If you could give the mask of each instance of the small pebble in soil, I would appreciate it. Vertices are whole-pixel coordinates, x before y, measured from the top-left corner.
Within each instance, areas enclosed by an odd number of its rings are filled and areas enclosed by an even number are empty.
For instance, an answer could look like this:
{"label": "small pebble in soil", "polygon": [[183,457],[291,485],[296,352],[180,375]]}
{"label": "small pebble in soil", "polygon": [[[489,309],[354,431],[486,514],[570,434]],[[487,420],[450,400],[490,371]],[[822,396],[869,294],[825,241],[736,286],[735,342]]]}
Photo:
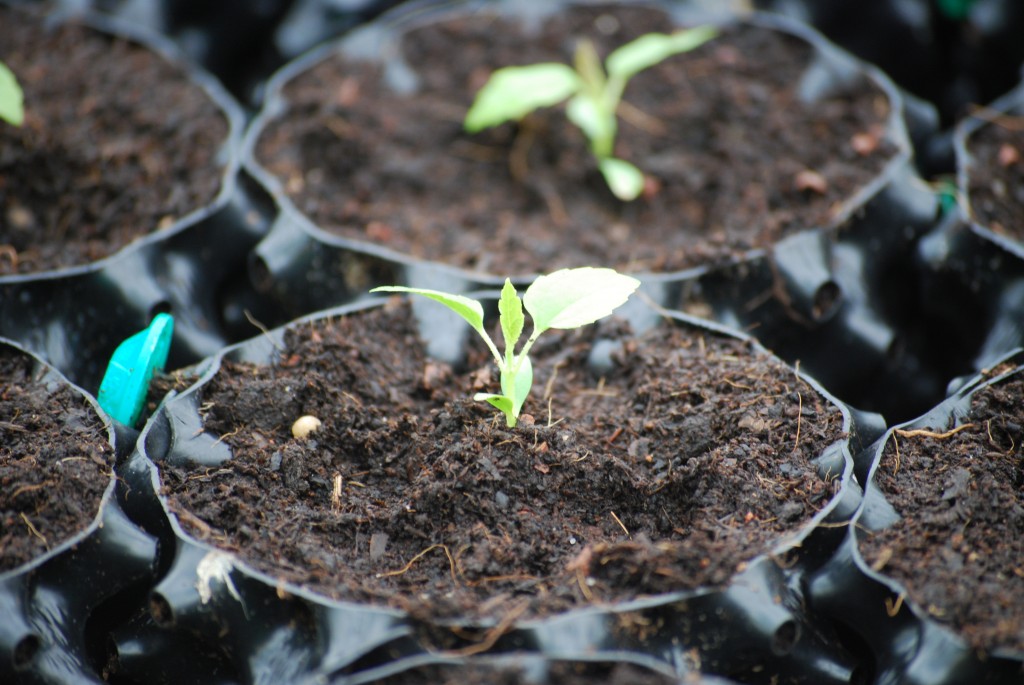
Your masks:
{"label": "small pebble in soil", "polygon": [[294,422],[291,429],[292,435],[297,439],[305,439],[313,432],[319,429],[322,423],[318,418],[310,415],[304,415]]}

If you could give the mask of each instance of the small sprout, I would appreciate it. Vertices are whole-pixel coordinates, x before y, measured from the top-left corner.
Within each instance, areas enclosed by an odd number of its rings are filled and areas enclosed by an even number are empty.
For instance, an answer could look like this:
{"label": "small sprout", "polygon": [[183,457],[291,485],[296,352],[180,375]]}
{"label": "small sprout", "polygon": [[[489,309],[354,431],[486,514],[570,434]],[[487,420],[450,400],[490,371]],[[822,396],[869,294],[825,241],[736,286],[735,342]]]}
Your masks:
{"label": "small sprout", "polygon": [[311,415],[304,415],[295,421],[291,427],[291,431],[294,438],[299,439],[305,439],[313,432],[319,429],[322,424],[321,420]]}
{"label": "small sprout", "polygon": [[[528,287],[521,300],[510,280],[506,279],[498,304],[500,325],[504,346],[503,355],[483,327],[483,306],[476,300],[463,296],[431,290],[398,286],[375,287],[371,292],[400,292],[424,296],[439,302],[458,314],[479,334],[491,352],[500,370],[501,394],[477,393],[473,399],[487,402],[504,413],[508,427],[514,427],[533,384],[533,368],[528,353],[540,335],[548,329],[575,329],[594,322],[609,315],[627,299],[641,284],[638,280],[606,268],[583,267],[563,270],[540,276]],[[532,316],[533,331],[517,354],[514,349],[522,334],[525,322],[524,309]]]}
{"label": "small sprout", "polygon": [[567,99],[566,115],[588,138],[591,150],[609,187],[616,196],[625,201],[636,199],[644,190],[644,175],[636,166],[614,156],[614,143],[617,130],[616,114],[626,85],[632,76],[663,61],[673,55],[693,50],[717,35],[716,29],[708,25],[668,34],[656,33],[646,34],[614,50],[607,58],[603,68],[593,43],[586,40],[580,42],[575,53],[574,67],[559,63],[540,63],[532,65],[504,67],[496,70],[478,93],[464,120],[464,128],[472,133],[518,119],[541,107],[553,106]]}
{"label": "small sprout", "polygon": [[23,103],[23,93],[13,73],[4,63],[0,61],[0,118],[15,126],[21,126],[24,118]]}

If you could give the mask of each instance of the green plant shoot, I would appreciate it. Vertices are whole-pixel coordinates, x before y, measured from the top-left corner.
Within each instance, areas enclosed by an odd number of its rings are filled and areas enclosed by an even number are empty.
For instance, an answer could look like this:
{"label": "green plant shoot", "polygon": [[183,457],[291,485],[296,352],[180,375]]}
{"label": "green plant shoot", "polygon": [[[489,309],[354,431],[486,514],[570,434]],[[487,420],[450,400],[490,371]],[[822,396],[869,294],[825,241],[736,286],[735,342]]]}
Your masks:
{"label": "green plant shoot", "polygon": [[[582,267],[560,270],[537,278],[527,289],[521,300],[510,280],[506,279],[498,304],[500,325],[504,347],[503,355],[484,328],[484,312],[480,302],[464,296],[432,290],[399,286],[386,286],[375,288],[371,292],[411,293],[432,299],[444,305],[462,317],[481,337],[492,354],[500,370],[501,394],[477,393],[474,400],[488,402],[504,414],[508,427],[514,427],[533,384],[533,368],[528,353],[542,332],[551,329],[575,329],[592,323],[609,315],[627,300],[640,284],[638,280],[607,268]],[[533,330],[519,352],[515,351],[525,326],[524,308],[532,318]]]}
{"label": "green plant shoot", "polygon": [[667,34],[655,33],[647,34],[619,47],[608,56],[603,68],[593,43],[588,40],[579,42],[574,58],[574,67],[560,63],[540,63],[532,65],[504,67],[496,70],[478,93],[464,120],[464,128],[472,133],[518,119],[541,107],[553,106],[567,99],[566,115],[588,138],[590,148],[609,187],[618,198],[628,202],[639,196],[644,187],[644,175],[635,165],[614,156],[614,144],[617,131],[617,112],[625,87],[632,76],[674,55],[692,50],[716,36],[718,31],[712,26],[702,26]]}
{"label": "green plant shoot", "polygon": [[0,118],[15,126],[21,126],[24,118],[23,103],[23,93],[13,73],[4,63],[0,61]]}

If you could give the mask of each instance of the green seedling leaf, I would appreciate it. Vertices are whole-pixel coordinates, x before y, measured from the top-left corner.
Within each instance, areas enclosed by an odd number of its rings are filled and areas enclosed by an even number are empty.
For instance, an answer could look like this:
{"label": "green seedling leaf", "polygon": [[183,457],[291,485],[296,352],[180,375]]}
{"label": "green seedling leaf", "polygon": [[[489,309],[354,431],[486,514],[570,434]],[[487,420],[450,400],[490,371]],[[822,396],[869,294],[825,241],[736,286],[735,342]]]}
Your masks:
{"label": "green seedling leaf", "polygon": [[499,410],[505,415],[507,426],[511,428],[516,426],[517,418],[514,408],[513,400],[507,396],[494,394],[482,393],[478,393],[474,395],[474,401],[483,401],[487,402]]}
{"label": "green seedling leaf", "polygon": [[591,143],[591,150],[595,156],[602,157],[611,155],[617,128],[617,122],[614,112],[603,109],[589,92],[583,92],[572,98],[568,103],[566,109],[566,115],[572,123],[581,129]]}
{"label": "green seedling leaf", "polygon": [[370,293],[384,292],[407,293],[420,295],[436,301],[446,306],[467,321],[473,329],[484,335],[483,320],[483,309],[481,304],[477,301],[467,297],[426,289],[413,288],[401,286],[381,286],[371,290]]}
{"label": "green seedling leaf", "polygon": [[615,196],[624,201],[631,201],[637,198],[643,191],[645,183],[644,174],[634,165],[621,159],[613,157],[606,157],[599,160],[599,167],[607,184]]}
{"label": "green seedling leaf", "polygon": [[610,54],[606,61],[606,68],[609,75],[618,79],[627,80],[637,73],[653,66],[674,55],[690,51],[715,37],[718,31],[712,26],[701,26],[669,34],[653,33],[644,35],[618,48]]}
{"label": "green seedling leaf", "polygon": [[0,61],[0,118],[15,126],[21,126],[24,118],[23,99],[23,93],[13,73],[4,63]]}
{"label": "green seedling leaf", "polygon": [[579,76],[585,89],[590,90],[597,97],[603,92],[607,84],[607,79],[596,47],[593,41],[585,38],[578,42],[574,56],[574,64],[576,72]]}
{"label": "green seedling leaf", "polygon": [[515,288],[509,279],[506,279],[499,302],[500,322],[504,339],[506,363],[510,363],[514,355],[514,348],[522,333],[525,321],[522,304]]}
{"label": "green seedling leaf", "polygon": [[574,68],[556,62],[497,69],[479,92],[464,121],[464,128],[471,133],[519,118],[540,107],[551,106],[567,99],[566,114],[570,121],[583,132],[610,188],[619,199],[629,201],[639,197],[644,187],[644,177],[637,167],[613,157],[617,130],[617,113],[628,80],[637,73],[655,65],[673,55],[693,49],[717,36],[717,29],[711,26],[701,26],[669,34],[661,33],[646,34],[614,50],[603,65],[593,42],[584,38],[579,42],[573,59]]}
{"label": "green seedling leaf", "polygon": [[[491,352],[499,368],[502,394],[477,393],[473,399],[487,402],[502,412],[509,427],[515,427],[521,410],[533,386],[533,368],[528,353],[540,334],[550,328],[574,328],[591,323],[609,314],[624,302],[641,283],[636,279],[618,274],[612,269],[584,267],[573,269],[564,269],[538,278],[529,286],[521,301],[510,279],[506,279],[499,302],[500,321],[505,347],[505,355],[501,354],[483,327],[483,308],[479,302],[466,297],[433,290],[398,286],[375,287],[371,292],[391,292],[421,295],[445,305],[460,315],[476,330]],[[514,351],[524,328],[524,307],[533,317],[534,329],[518,354]]]}
{"label": "green seedling leaf", "polygon": [[537,278],[526,291],[523,297],[524,306],[533,318],[535,329],[534,338],[538,333],[550,328],[561,329],[571,329],[587,325],[611,314],[613,310],[624,303],[640,284],[637,279],[620,274],[609,268],[582,267],[573,269],[564,269]]}
{"label": "green seedling leaf", "polygon": [[580,89],[580,80],[575,71],[567,65],[558,63],[540,63],[535,65],[507,67],[496,70],[478,93],[464,120],[464,128],[470,132],[476,132],[486,128],[496,126],[509,120],[516,120],[541,107],[552,106],[565,100]]}
{"label": "green seedling leaf", "polygon": [[521,409],[532,388],[533,380],[533,373],[532,362],[528,356],[523,356],[519,368],[512,374],[502,374],[502,391],[513,400],[513,416],[518,418]]}
{"label": "green seedling leaf", "polygon": [[516,427],[521,409],[532,388],[533,376],[532,363],[528,357],[523,357],[521,366],[514,375],[503,372],[501,378],[502,388],[505,394],[478,393],[474,395],[474,401],[485,401],[501,411],[506,416],[506,423],[508,427]]}

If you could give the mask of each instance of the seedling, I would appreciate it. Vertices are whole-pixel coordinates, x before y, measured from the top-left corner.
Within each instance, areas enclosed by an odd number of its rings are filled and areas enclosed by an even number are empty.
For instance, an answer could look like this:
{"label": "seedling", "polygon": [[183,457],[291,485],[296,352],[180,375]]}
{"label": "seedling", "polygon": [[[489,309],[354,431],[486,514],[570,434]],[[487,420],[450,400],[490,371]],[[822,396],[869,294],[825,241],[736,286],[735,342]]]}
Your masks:
{"label": "seedling", "polygon": [[647,34],[619,47],[607,57],[603,69],[594,44],[587,39],[580,42],[574,56],[574,68],[562,63],[541,63],[525,66],[513,66],[497,69],[478,93],[464,120],[464,128],[472,133],[518,119],[541,107],[554,106],[567,99],[566,115],[588,138],[591,150],[609,187],[618,198],[628,202],[639,196],[644,187],[644,175],[635,165],[614,156],[614,145],[617,128],[616,114],[626,85],[632,76],[674,55],[692,50],[718,35],[716,29],[708,25],[667,34],[655,33]]}
{"label": "seedling", "polygon": [[23,93],[13,73],[4,63],[0,61],[0,118],[15,126],[21,126],[24,117],[23,106]]}
{"label": "seedling", "polygon": [[[508,427],[514,427],[533,384],[533,368],[528,353],[538,338],[547,329],[575,329],[592,323],[609,315],[627,300],[640,284],[638,280],[606,268],[584,267],[560,270],[538,277],[526,290],[521,300],[510,280],[506,279],[498,304],[500,325],[504,343],[504,354],[500,353],[483,325],[483,308],[480,302],[467,297],[432,290],[399,286],[377,287],[370,292],[400,292],[424,296],[443,304],[466,320],[481,337],[491,352],[500,370],[501,394],[477,393],[473,399],[488,402],[504,414]],[[533,319],[533,331],[518,353],[514,351],[525,327],[524,306]]]}

